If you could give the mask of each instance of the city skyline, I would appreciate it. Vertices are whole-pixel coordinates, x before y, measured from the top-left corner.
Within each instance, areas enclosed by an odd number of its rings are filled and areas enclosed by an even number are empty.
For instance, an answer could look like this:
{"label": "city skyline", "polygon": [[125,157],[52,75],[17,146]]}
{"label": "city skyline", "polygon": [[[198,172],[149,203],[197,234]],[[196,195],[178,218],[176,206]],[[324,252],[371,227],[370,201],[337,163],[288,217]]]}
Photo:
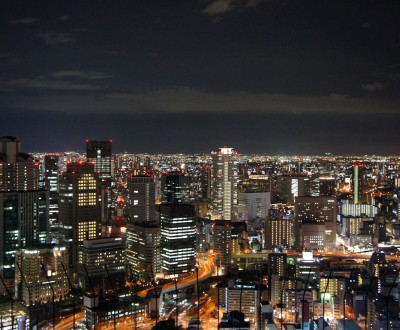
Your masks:
{"label": "city skyline", "polygon": [[400,5],[395,1],[326,1],[200,0],[178,1],[167,5],[160,0],[132,2],[52,2],[47,0],[34,4],[16,1],[5,4],[0,16],[3,32],[1,36],[0,119],[8,124],[1,135],[19,136],[24,142],[24,149],[30,151],[84,150],[84,139],[113,140],[116,152],[161,152],[170,153],[207,152],[219,146],[228,145],[243,153],[283,154],[396,154],[397,129],[400,125],[399,98],[400,77],[399,50],[400,26],[398,19]]}

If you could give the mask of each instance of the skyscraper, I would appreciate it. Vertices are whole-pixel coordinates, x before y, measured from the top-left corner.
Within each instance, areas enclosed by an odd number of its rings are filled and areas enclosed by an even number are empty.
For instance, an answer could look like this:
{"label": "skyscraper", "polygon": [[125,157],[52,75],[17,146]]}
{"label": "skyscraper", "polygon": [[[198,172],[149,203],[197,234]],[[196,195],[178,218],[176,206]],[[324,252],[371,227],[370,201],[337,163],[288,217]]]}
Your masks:
{"label": "skyscraper", "polygon": [[296,247],[301,247],[305,245],[301,229],[302,229],[302,223],[321,224],[325,224],[325,239],[324,246],[327,248],[335,247],[336,243],[336,219],[337,209],[336,211],[337,204],[335,199],[328,196],[320,196],[318,197],[298,197],[295,201],[295,233],[296,237],[295,241]]}
{"label": "skyscraper", "polygon": [[128,179],[128,197],[126,206],[128,210],[127,233],[127,249],[126,256],[127,262],[136,277],[146,281],[152,280],[156,273],[160,271],[160,227],[155,210],[155,184],[154,177],[142,175],[138,176],[134,176]]}
{"label": "skyscraper", "polygon": [[228,220],[218,220],[213,222],[213,248],[218,254],[216,262],[218,269],[218,274],[225,274],[230,263],[231,259],[231,246],[232,242],[231,237],[231,222]]}
{"label": "skyscraper", "polygon": [[221,148],[220,147],[218,152],[212,152],[212,174],[211,183],[212,187],[211,192],[211,203],[212,217],[213,219],[228,220],[232,220],[233,215],[234,195],[234,177],[232,155],[236,154],[232,148],[225,147]]}
{"label": "skyscraper", "polygon": [[59,210],[58,203],[59,203],[58,196],[59,169],[58,163],[59,159],[59,155],[53,154],[45,155],[44,162],[44,167],[45,171],[44,175],[45,183],[45,189],[49,191],[49,218],[51,232],[55,234],[58,230],[58,214]]}
{"label": "skyscraper", "polygon": [[87,162],[94,162],[94,171],[99,173],[99,179],[111,179],[113,175],[112,150],[112,140],[104,141],[100,141],[86,140],[86,150]]}
{"label": "skyscraper", "polygon": [[161,233],[161,251],[162,271],[167,276],[182,276],[193,271],[196,263],[196,235],[195,231],[196,225],[195,211],[193,205],[183,204],[163,204],[159,206]]}
{"label": "skyscraper", "polygon": [[14,137],[6,136],[0,138],[0,266],[0,273],[3,278],[13,280],[15,272],[15,259],[16,251],[21,248],[40,245],[46,242],[48,230],[48,211],[49,195],[47,191],[38,190],[38,165],[30,155],[21,152],[21,141]]}
{"label": "skyscraper", "polygon": [[94,172],[94,164],[83,162],[68,163],[66,171],[61,175],[59,183],[59,196],[60,200],[59,207],[59,230],[60,240],[67,245],[70,253],[70,265],[75,272],[77,268],[78,252],[78,246],[82,244],[84,239],[90,239],[99,238],[101,231],[101,217],[100,190],[98,174]]}
{"label": "skyscraper", "polygon": [[155,221],[155,186],[154,177],[142,175],[140,176],[134,176],[128,179],[128,195],[127,204],[129,215],[129,222],[133,223],[137,222],[150,221]]}
{"label": "skyscraper", "polygon": [[162,199],[162,203],[189,203],[189,177],[180,172],[171,172],[162,174],[161,181],[161,190],[163,194]]}

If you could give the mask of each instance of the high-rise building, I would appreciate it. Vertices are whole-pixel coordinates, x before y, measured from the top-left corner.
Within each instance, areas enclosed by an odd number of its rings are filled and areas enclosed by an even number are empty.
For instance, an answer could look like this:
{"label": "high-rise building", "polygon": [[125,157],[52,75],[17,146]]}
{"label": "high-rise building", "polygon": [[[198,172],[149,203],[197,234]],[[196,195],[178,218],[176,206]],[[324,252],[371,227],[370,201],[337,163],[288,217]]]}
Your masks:
{"label": "high-rise building", "polygon": [[270,207],[271,203],[271,196],[270,192],[240,192],[238,195],[238,199],[239,207],[238,205],[239,217],[240,220],[252,220],[257,218],[264,219],[268,215],[268,211]]}
{"label": "high-rise building", "polygon": [[234,281],[230,281],[225,289],[226,290],[225,294],[226,300],[225,304],[227,311],[240,311],[245,314],[245,318],[249,320],[252,325],[258,326],[259,318],[260,292],[259,283],[247,281],[239,280]]}
{"label": "high-rise building", "polygon": [[128,179],[128,193],[127,206],[129,209],[129,217],[128,222],[133,223],[138,222],[149,221],[153,221],[156,219],[155,214],[155,184],[154,177],[148,176],[142,175],[144,176],[134,176]]}
{"label": "high-rise building", "polygon": [[151,281],[161,269],[160,252],[160,227],[155,210],[155,182],[152,176],[141,175],[139,176],[134,176],[128,179],[128,197],[126,206],[128,210],[127,233],[127,242],[126,261],[134,276],[146,281]]}
{"label": "high-rise building", "polygon": [[211,195],[211,203],[212,219],[227,220],[232,220],[233,215],[234,197],[234,174],[232,157],[235,153],[233,148],[224,147],[220,148],[218,152],[212,152],[212,156]]}
{"label": "high-rise building", "polygon": [[310,178],[306,175],[298,174],[296,175],[278,175],[277,178],[276,189],[276,193],[282,197],[286,202],[290,202],[294,198],[301,196],[310,196]]}
{"label": "high-rise building", "polygon": [[303,238],[301,229],[302,223],[321,224],[325,224],[325,242],[324,246],[327,248],[333,248],[336,244],[336,218],[337,212],[336,207],[337,207],[335,199],[329,196],[321,196],[317,197],[298,197],[295,201],[295,237],[296,235],[295,243],[296,247],[300,248],[305,246],[305,242]]}
{"label": "high-rise building", "polygon": [[21,141],[14,137],[6,136],[0,138],[0,266],[0,275],[7,280],[13,280],[15,273],[15,256],[18,249],[42,244],[46,243],[48,232],[49,194],[48,191],[38,190],[38,178],[39,166],[30,155],[21,152]]}
{"label": "high-rise building", "polygon": [[58,214],[59,210],[58,203],[59,205],[58,192],[59,172],[59,168],[58,164],[59,160],[59,155],[54,154],[50,154],[44,156],[44,173],[45,189],[49,191],[49,220],[51,232],[55,235],[58,231]]}
{"label": "high-rise building", "polygon": [[161,235],[161,254],[162,272],[169,277],[186,275],[194,270],[196,262],[196,223],[195,210],[193,205],[183,204],[159,204]]}
{"label": "high-rise building", "polygon": [[105,292],[108,290],[118,290],[125,287],[125,266],[124,255],[125,247],[122,238],[118,237],[112,237],[108,238],[101,238],[86,240],[84,240],[82,245],[79,248],[78,276],[81,287],[87,292],[94,290],[97,295],[102,291]]}
{"label": "high-rise building", "polygon": [[277,247],[282,247],[289,248],[293,246],[294,241],[293,237],[294,231],[293,232],[294,222],[293,215],[285,213],[278,213],[270,212],[270,215],[266,218],[265,223],[265,248],[269,249]]}
{"label": "high-rise building", "polygon": [[189,194],[189,176],[185,175],[180,172],[171,172],[162,174],[161,179],[162,203],[169,203],[173,204],[180,203],[190,203]]}
{"label": "high-rise building", "polygon": [[78,247],[83,244],[84,239],[92,239],[99,238],[101,231],[101,204],[100,189],[98,173],[94,171],[94,163],[79,162],[77,163],[69,163],[65,172],[60,176],[59,187],[59,231],[60,241],[67,245],[70,255],[70,265],[75,272],[77,270],[78,252]]}
{"label": "high-rise building", "polygon": [[34,161],[31,155],[21,152],[21,141],[14,137],[8,136],[0,137],[0,191],[30,191],[38,189],[39,167],[39,164]]}
{"label": "high-rise building", "polygon": [[216,261],[216,266],[217,264],[219,274],[225,274],[229,265],[231,261],[231,246],[232,242],[231,237],[231,222],[228,220],[217,220],[213,222],[213,229],[212,227],[213,235],[212,239],[213,241],[213,249],[218,253]]}
{"label": "high-rise building", "polygon": [[127,243],[128,247],[126,253],[126,260],[133,275],[138,279],[146,281],[151,281],[155,275],[161,272],[160,245],[160,226],[155,221],[151,222],[147,221],[148,222],[143,222],[127,223]]}
{"label": "high-rise building", "polygon": [[113,170],[114,170],[113,166],[112,157],[112,140],[104,141],[100,141],[86,140],[86,150],[87,162],[94,162],[94,171],[99,173],[99,179],[111,179],[113,175]]}
{"label": "high-rise building", "polygon": [[[43,245],[41,248],[24,248],[17,251],[16,258],[18,265],[16,269],[16,283],[15,288],[17,297],[22,300],[26,306],[48,303],[52,301],[53,289],[54,291],[54,299],[56,302],[61,300],[68,296],[70,290],[67,277],[62,266],[66,267],[68,260],[68,253],[64,246]],[[46,274],[43,273],[46,269]]]}

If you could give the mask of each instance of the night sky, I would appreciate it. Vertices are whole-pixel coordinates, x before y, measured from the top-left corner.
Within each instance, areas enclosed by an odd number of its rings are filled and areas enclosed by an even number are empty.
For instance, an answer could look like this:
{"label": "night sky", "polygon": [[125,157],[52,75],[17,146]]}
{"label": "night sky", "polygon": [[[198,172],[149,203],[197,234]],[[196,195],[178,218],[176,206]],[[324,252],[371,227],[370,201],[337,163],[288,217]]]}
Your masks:
{"label": "night sky", "polygon": [[336,154],[400,154],[400,1],[372,0],[172,0],[20,1],[3,1],[0,13],[0,135],[12,135],[21,138],[25,152],[46,151],[84,150],[84,139],[113,139],[114,152],[206,152],[224,145],[233,147],[240,153],[284,154],[291,155],[331,153]]}

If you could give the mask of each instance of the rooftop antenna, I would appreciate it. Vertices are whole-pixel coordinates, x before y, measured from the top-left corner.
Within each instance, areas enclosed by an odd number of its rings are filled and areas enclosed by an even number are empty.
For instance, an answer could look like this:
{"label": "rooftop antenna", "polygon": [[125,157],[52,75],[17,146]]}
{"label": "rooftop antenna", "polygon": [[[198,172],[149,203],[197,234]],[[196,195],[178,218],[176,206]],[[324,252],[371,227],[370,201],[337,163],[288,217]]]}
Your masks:
{"label": "rooftop antenna", "polygon": [[0,279],[11,301],[11,328],[15,327],[14,326],[14,299],[11,293],[7,287],[2,276],[0,274]]}
{"label": "rooftop antenna", "polygon": [[326,286],[325,287],[323,295],[324,295],[323,302],[323,307],[322,318],[323,316],[322,325],[325,319],[325,299],[327,290],[329,286],[329,282],[331,278],[333,273],[333,269],[330,270],[332,271],[330,271]]}
{"label": "rooftop antenna", "polygon": [[177,280],[176,267],[174,267],[174,278],[175,286],[176,302],[175,300],[176,308],[176,317],[175,326],[178,327],[179,319],[179,299],[178,295]]}
{"label": "rooftop antenna", "polygon": [[196,276],[197,293],[198,307],[197,309],[198,317],[197,327],[199,330],[200,326],[200,294],[199,279],[198,274],[199,270],[197,266],[196,268],[195,266]]}
{"label": "rooftop antenna", "polygon": [[390,289],[386,298],[386,319],[387,327],[385,328],[389,329],[389,298],[392,290],[396,283],[397,278],[399,273],[397,269],[396,271],[396,275],[394,279],[392,285],[391,283]]}
{"label": "rooftop antenna", "polygon": [[304,330],[304,317],[305,307],[304,309],[305,303],[304,305],[306,291],[308,286],[309,280],[311,273],[311,268],[309,268],[309,270],[306,283],[303,291],[302,306],[302,324],[301,329]]}
{"label": "rooftop antenna", "polygon": [[50,280],[50,279],[43,264],[44,263],[41,263],[41,267],[48,282],[51,290],[52,292],[52,312],[53,326],[53,330],[55,329],[55,292]]}
{"label": "rooftop antenna", "polygon": [[[107,265],[106,264],[104,265],[107,275],[108,280],[109,278],[110,285],[113,291],[114,295],[116,295],[116,291],[113,283],[110,276]],[[116,313],[114,312],[113,314],[114,328],[115,330],[116,328]],[[118,302],[118,311],[119,309],[119,300]]]}
{"label": "rooftop antenna", "polygon": [[137,295],[136,281],[135,283],[133,273],[131,265],[129,265],[129,269],[132,282],[133,286],[134,294],[135,292],[134,309],[134,318],[135,330],[137,329]]}
{"label": "rooftop antenna", "polygon": [[286,266],[284,275],[283,279],[283,283],[281,291],[280,299],[281,311],[281,330],[283,329],[283,298],[284,288],[286,283],[287,271],[288,267]]}
{"label": "rooftop antenna", "polygon": [[345,313],[346,301],[346,296],[348,292],[349,288],[350,290],[350,285],[353,274],[354,269],[351,269],[351,271],[348,284],[345,288],[345,290],[343,298],[343,329],[345,329],[345,321],[346,317]]}
{"label": "rooftop antenna", "polygon": [[18,262],[16,262],[17,267],[20,273],[24,283],[28,291],[29,299],[28,313],[29,317],[29,322],[31,330],[33,328],[31,316],[31,312],[32,298],[31,291],[29,286],[24,275],[20,266]]}
{"label": "rooftop antenna", "polygon": [[63,269],[64,273],[67,278],[70,291],[73,296],[73,303],[74,301],[73,310],[73,330],[75,330],[75,321],[76,303],[76,298],[74,293],[73,295],[73,287],[68,275],[68,274],[65,267],[63,263],[61,263],[61,265]]}
{"label": "rooftop antenna", "polygon": [[[87,268],[85,264],[82,264],[82,265],[84,269],[90,286],[93,296],[94,300],[96,297],[96,295],[93,284],[89,275]],[[94,329],[96,329],[96,325],[94,323]]]}

